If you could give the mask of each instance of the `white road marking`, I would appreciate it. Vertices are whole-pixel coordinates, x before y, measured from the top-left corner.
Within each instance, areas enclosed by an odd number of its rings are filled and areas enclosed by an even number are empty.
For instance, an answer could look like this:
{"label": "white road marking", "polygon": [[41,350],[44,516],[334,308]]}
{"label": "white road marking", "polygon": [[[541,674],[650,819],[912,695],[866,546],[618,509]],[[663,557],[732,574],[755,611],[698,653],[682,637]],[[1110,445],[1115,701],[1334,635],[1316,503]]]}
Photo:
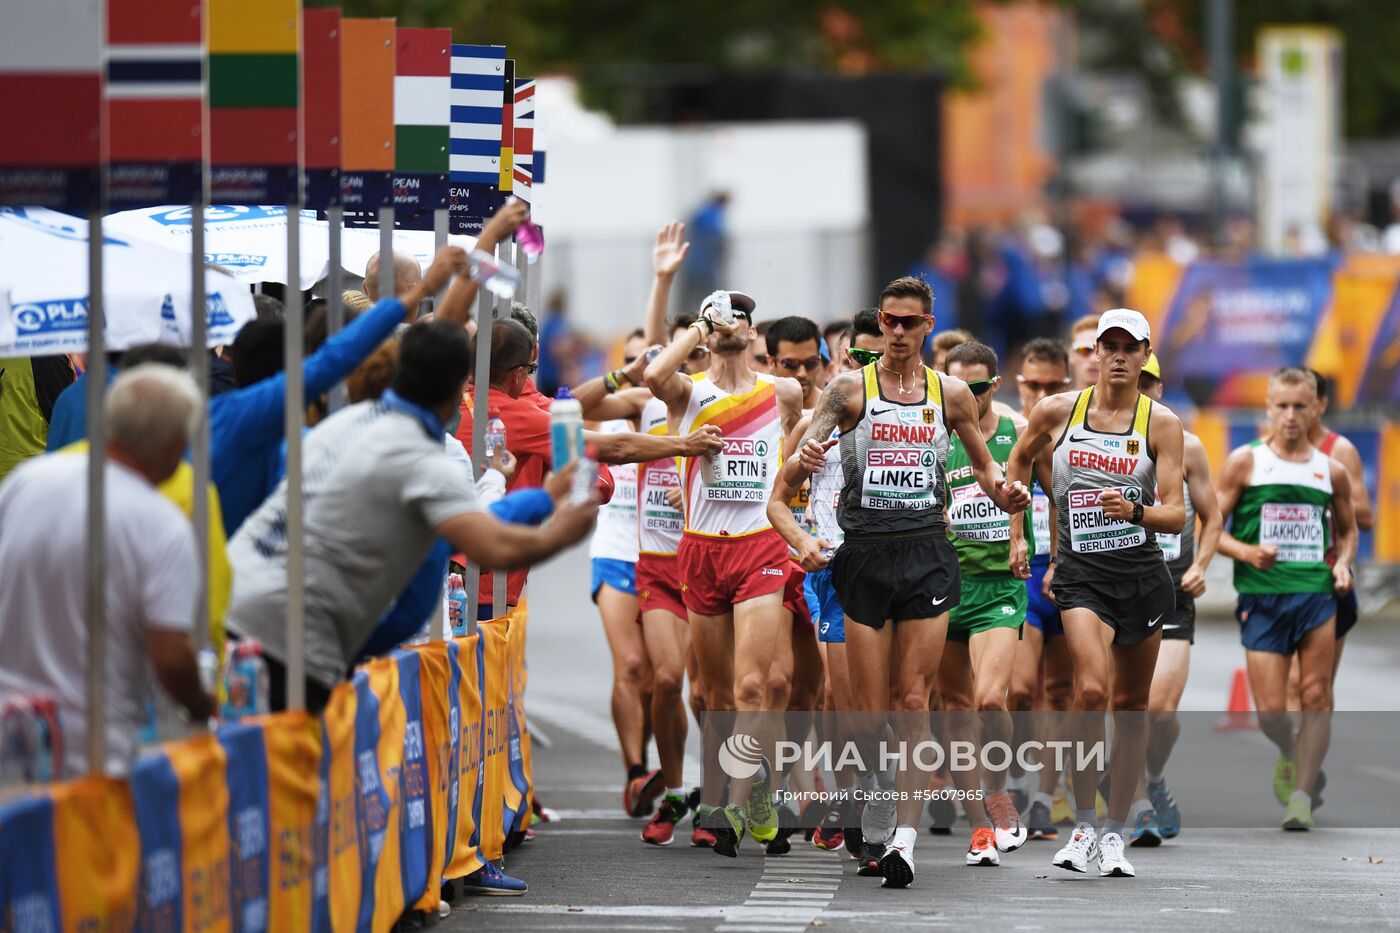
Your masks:
{"label": "white road marking", "polygon": [[[765,861],[763,873],[744,903],[744,916],[730,915],[715,930],[737,933],[742,930],[781,931],[804,931],[829,905],[840,887],[842,863],[839,855],[810,851]],[[762,917],[746,912],[751,910],[763,912]]]}

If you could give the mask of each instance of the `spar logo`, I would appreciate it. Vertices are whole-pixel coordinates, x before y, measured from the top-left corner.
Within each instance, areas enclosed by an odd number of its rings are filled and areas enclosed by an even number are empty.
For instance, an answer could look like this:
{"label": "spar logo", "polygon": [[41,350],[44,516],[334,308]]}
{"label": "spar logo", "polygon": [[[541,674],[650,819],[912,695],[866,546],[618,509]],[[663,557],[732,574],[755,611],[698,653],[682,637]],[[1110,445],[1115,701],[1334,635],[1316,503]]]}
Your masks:
{"label": "spar logo", "polygon": [[16,328],[19,333],[25,335],[81,330],[87,327],[88,306],[86,297],[42,302],[33,302],[16,305],[13,310]]}
{"label": "spar logo", "polygon": [[726,738],[718,752],[718,762],[723,773],[733,779],[740,780],[751,778],[758,774],[763,766],[763,758],[761,746],[756,738],[746,733],[737,733]]}
{"label": "spar logo", "polygon": [[872,468],[906,468],[931,467],[935,464],[936,456],[933,450],[916,448],[881,448],[871,450],[868,455],[868,465]]}
{"label": "spar logo", "polygon": [[1068,500],[1070,509],[1094,508],[1099,506],[1100,491],[1096,490],[1070,490]]}
{"label": "spar logo", "polygon": [[766,457],[770,448],[766,441],[743,438],[724,438],[723,454],[727,456],[748,457]]}

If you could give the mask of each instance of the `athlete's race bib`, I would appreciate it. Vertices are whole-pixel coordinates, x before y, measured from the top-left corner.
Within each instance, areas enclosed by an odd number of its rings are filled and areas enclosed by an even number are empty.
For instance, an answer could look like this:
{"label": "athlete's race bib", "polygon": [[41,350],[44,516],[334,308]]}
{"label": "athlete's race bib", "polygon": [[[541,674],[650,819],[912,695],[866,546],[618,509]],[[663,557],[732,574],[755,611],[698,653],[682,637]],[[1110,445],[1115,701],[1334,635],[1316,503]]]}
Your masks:
{"label": "athlete's race bib", "polygon": [[648,476],[648,487],[645,500],[642,504],[641,526],[644,530],[669,535],[681,535],[684,529],[683,513],[669,504],[666,494],[668,489],[680,487],[680,480],[678,472],[674,470],[655,470]]}
{"label": "athlete's race bib", "polygon": [[767,500],[771,450],[768,441],[745,438],[725,438],[723,451],[707,459],[702,495],[708,501],[747,502],[762,502]]}
{"label": "athlete's race bib", "polygon": [[999,509],[977,482],[952,489],[952,500],[948,514],[948,521],[954,533],[960,538],[967,541],[990,542],[1009,541],[1010,522],[1008,514]]}
{"label": "athlete's race bib", "polygon": [[1033,553],[1037,556],[1049,555],[1050,551],[1050,503],[1048,497],[1041,495],[1036,495],[1032,501],[1032,525],[1035,548]]}
{"label": "athlete's race bib", "polygon": [[1178,560],[1181,555],[1181,534],[1156,533],[1156,540],[1163,553],[1165,561],[1170,562]]}
{"label": "athlete's race bib", "polygon": [[824,502],[817,498],[811,498],[808,503],[805,526],[814,537],[830,542],[832,548],[823,550],[824,556],[831,557],[844,542],[844,530],[840,528],[837,516],[841,491],[839,487],[833,490],[829,490]]}
{"label": "athlete's race bib", "polygon": [[620,519],[628,521],[635,521],[637,496],[636,484],[635,480],[618,482],[614,472],[615,486],[613,496],[604,507],[612,514]]}
{"label": "athlete's race bib", "polygon": [[808,521],[808,513],[810,505],[810,482],[804,482],[801,487],[789,502],[790,511],[799,528],[810,531],[812,527]]}
{"label": "athlete's race bib", "polygon": [[1319,563],[1324,561],[1325,538],[1322,507],[1309,504],[1293,504],[1264,503],[1261,507],[1260,545],[1274,545],[1278,550],[1277,561],[1282,562]]}
{"label": "athlete's race bib", "polygon": [[937,491],[936,452],[930,447],[912,448],[878,447],[869,450],[863,477],[861,507],[868,509],[891,510],[922,510],[933,507]]}
{"label": "athlete's race bib", "polygon": [[[1142,545],[1146,542],[1146,530],[1123,519],[1109,518],[1099,503],[1100,490],[1070,490],[1068,496],[1071,549],[1077,553],[1096,553],[1119,550]],[[1140,501],[1142,491],[1137,487],[1115,487],[1130,501]]]}

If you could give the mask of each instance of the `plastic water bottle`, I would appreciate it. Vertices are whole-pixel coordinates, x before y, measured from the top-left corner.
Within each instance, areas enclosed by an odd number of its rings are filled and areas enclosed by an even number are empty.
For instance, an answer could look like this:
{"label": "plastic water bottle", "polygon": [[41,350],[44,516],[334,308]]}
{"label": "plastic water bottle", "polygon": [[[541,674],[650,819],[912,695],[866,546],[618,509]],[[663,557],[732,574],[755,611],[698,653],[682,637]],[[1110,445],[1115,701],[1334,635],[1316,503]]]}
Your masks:
{"label": "plastic water bottle", "polygon": [[0,707],[0,786],[54,781],[62,778],[62,741],[57,719],[56,702],[50,697],[28,694],[8,696]]}
{"label": "plastic water bottle", "polygon": [[485,455],[488,463],[494,457],[495,451],[506,448],[506,428],[504,422],[499,417],[492,417],[488,423],[485,435]]}
{"label": "plastic water bottle", "polygon": [[552,467],[555,471],[563,470],[569,463],[584,456],[584,433],[582,412],[579,402],[572,397],[567,387],[562,387],[559,391],[550,411]]}
{"label": "plastic water bottle", "polygon": [[268,668],[263,657],[260,643],[255,639],[244,639],[235,645],[231,654],[225,679],[226,695],[221,717],[227,721],[235,721],[246,716],[253,716],[268,713],[270,704]]}
{"label": "plastic water bottle", "polygon": [[569,501],[574,505],[584,505],[596,497],[599,474],[597,461],[590,456],[579,457],[577,469],[572,479]]}
{"label": "plastic water bottle", "polygon": [[734,316],[731,297],[728,291],[716,290],[705,301],[709,308],[713,319],[724,326],[732,325],[734,321]]}
{"label": "plastic water bottle", "polygon": [[473,250],[469,255],[469,271],[471,278],[479,283],[491,293],[501,298],[510,299],[515,295],[520,282],[520,272],[512,266],[499,260],[491,254],[481,250]]}
{"label": "plastic water bottle", "polygon": [[467,636],[466,617],[468,605],[468,595],[465,589],[463,577],[459,574],[453,573],[448,576],[448,606],[449,622],[454,636],[463,637]]}

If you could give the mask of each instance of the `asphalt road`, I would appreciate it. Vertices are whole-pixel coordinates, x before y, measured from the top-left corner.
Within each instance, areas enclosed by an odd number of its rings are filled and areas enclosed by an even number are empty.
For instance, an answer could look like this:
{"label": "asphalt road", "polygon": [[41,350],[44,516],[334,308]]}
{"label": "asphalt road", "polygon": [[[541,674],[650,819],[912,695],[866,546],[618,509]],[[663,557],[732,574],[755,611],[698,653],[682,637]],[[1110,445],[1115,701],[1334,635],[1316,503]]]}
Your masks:
{"label": "asphalt road", "polygon": [[[639,842],[642,820],[629,819],[620,810],[621,769],[608,710],[610,669],[599,621],[587,597],[587,557],[576,551],[533,573],[527,709],[550,747],[535,749],[538,796],[562,819],[536,826],[537,837],[507,857],[507,870],[531,884],[524,898],[459,898],[443,930],[568,930],[881,931],[943,927],[1078,931],[1162,924],[1204,930],[1333,927],[1400,930],[1400,755],[1393,715],[1338,715],[1330,794],[1314,832],[1292,835],[1273,828],[1279,809],[1268,792],[1273,750],[1257,732],[1213,733],[1214,714],[1187,719],[1186,730],[1202,733],[1189,754],[1202,762],[1174,760],[1168,774],[1186,816],[1183,836],[1155,850],[1128,850],[1139,876],[1133,880],[1074,875],[1049,865],[1058,843],[1035,842],[1004,856],[1001,868],[966,868],[962,862],[968,836],[962,823],[951,836],[920,835],[915,886],[903,891],[882,890],[879,879],[857,878],[848,858],[800,843],[785,857],[766,857],[750,840],[735,861],[689,847],[681,836],[662,850]],[[1340,711],[1400,709],[1400,623],[1366,619],[1351,640],[1337,691]],[[1220,710],[1242,656],[1231,622],[1204,625],[1197,641],[1184,709]],[[1204,763],[1228,755],[1247,778],[1224,805],[1215,785],[1222,779]]]}

